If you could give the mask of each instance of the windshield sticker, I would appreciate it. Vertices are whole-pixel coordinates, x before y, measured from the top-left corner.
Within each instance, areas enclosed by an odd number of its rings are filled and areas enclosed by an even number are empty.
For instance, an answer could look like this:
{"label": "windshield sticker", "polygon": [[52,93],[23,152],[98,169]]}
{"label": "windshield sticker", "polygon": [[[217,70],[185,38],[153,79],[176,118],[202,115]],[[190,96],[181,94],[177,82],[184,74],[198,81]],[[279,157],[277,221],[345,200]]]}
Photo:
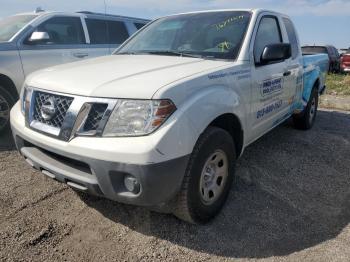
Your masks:
{"label": "windshield sticker", "polygon": [[222,42],[218,44],[218,48],[219,48],[221,52],[225,52],[230,50],[233,46],[232,43],[228,42],[229,41],[226,41]]}
{"label": "windshield sticker", "polygon": [[215,26],[218,32],[219,31],[223,29],[227,26],[237,21],[243,20],[244,18],[244,16],[242,15],[238,16],[237,16],[229,18],[226,20],[222,22],[215,25]]}
{"label": "windshield sticker", "polygon": [[230,76],[238,76],[239,79],[243,79],[239,77],[249,77],[250,75],[250,69],[246,69],[244,70],[235,71],[231,72],[228,72],[216,74],[208,75],[208,78],[211,80],[225,77]]}
{"label": "windshield sticker", "polygon": [[279,100],[267,105],[263,108],[257,111],[256,119],[260,119],[269,114],[280,108],[282,105],[282,100]]}
{"label": "windshield sticker", "polygon": [[260,90],[262,97],[264,97],[268,95],[282,91],[283,87],[283,79],[281,78],[277,78],[273,79],[265,80],[260,86]]}

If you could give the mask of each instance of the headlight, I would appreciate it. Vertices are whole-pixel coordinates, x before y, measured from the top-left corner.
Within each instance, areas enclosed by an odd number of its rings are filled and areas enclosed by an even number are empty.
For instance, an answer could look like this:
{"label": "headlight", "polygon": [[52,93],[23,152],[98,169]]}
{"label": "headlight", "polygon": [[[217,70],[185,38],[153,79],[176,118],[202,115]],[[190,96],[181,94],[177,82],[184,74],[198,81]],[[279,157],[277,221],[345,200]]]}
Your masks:
{"label": "headlight", "polygon": [[20,97],[21,107],[21,111],[23,115],[25,115],[26,107],[29,107],[30,103],[30,101],[33,91],[33,89],[25,85],[24,85],[21,91]]}
{"label": "headlight", "polygon": [[120,100],[111,114],[104,130],[103,136],[107,137],[116,136],[140,136],[150,134],[163,124],[166,120],[176,109],[175,105],[169,100]]}
{"label": "headlight", "polygon": [[21,111],[24,116],[25,114],[26,101],[27,93],[27,87],[25,86],[23,86],[21,92],[20,97],[21,107]]}

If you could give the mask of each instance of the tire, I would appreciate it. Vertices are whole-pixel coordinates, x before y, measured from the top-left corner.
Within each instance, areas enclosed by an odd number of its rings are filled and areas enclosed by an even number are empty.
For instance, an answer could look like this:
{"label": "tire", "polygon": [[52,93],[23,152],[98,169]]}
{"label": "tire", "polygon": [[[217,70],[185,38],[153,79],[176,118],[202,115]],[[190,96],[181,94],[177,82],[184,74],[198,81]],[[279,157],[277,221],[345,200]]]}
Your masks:
{"label": "tire", "polygon": [[230,190],[234,176],[236,156],[234,142],[230,134],[221,128],[213,127],[208,127],[199,138],[192,153],[186,170],[183,182],[182,187],[175,201],[175,206],[173,209],[173,214],[181,219],[194,224],[203,224],[208,222],[216,216],[222,208],[226,200]]}
{"label": "tire", "polygon": [[15,103],[15,100],[11,95],[4,87],[0,86],[0,134],[2,134],[6,132],[10,129],[10,110]]}
{"label": "tire", "polygon": [[311,129],[314,124],[316,118],[318,105],[318,92],[317,88],[314,87],[311,94],[309,101],[305,109],[301,114],[293,116],[293,120],[294,124],[297,129],[306,130]]}

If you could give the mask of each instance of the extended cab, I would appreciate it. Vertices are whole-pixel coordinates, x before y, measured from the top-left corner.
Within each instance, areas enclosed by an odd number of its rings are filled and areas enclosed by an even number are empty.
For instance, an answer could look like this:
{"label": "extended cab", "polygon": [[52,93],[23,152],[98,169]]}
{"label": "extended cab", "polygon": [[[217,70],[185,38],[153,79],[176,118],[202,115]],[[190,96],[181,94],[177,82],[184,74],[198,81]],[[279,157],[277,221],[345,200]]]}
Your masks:
{"label": "extended cab", "polygon": [[27,78],[21,99],[11,111],[11,125],[18,150],[29,164],[46,175],[76,189],[124,203],[146,206],[159,210],[173,213],[180,218],[193,223],[205,223],[217,214],[225,202],[233,180],[235,163],[245,147],[287,119],[293,117],[296,127],[303,129],[310,129],[315,121],[319,94],[324,90],[328,59],[327,55],[311,55],[303,58],[294,26],[288,16],[266,10],[225,10],[189,13],[170,16],[155,20],[141,30],[125,43],[111,56],[53,67],[37,72]]}
{"label": "extended cab", "polygon": [[35,13],[24,13],[4,18],[0,20],[0,134],[9,127],[9,113],[12,106],[18,99],[25,77],[36,70],[60,64],[77,61],[99,56],[109,55],[130,36],[149,21],[144,19],[87,12],[70,13],[64,12],[46,12],[38,9]]}

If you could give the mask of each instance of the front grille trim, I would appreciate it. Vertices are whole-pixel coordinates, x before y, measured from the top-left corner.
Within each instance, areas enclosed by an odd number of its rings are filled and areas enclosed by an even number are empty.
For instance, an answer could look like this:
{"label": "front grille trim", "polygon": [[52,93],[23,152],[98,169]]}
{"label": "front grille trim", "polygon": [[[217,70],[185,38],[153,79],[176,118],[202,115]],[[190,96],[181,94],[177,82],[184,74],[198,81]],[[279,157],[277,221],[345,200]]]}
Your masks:
{"label": "front grille trim", "polygon": [[[61,128],[69,108],[72,103],[74,99],[73,97],[58,95],[48,93],[39,91],[35,91],[33,94],[34,96],[34,106],[33,119],[36,121],[41,123],[45,125],[51,126],[55,128]],[[55,102],[55,110],[58,110],[57,111],[53,118],[49,120],[45,120],[41,114],[41,110],[45,102],[46,102],[51,98],[56,101]]]}
{"label": "front grille trim", "polygon": [[[117,99],[88,97],[54,92],[31,87],[27,87],[30,91],[30,95],[29,104],[26,108],[25,117],[26,115],[26,126],[36,131],[64,141],[69,141],[78,135],[91,136],[102,136],[104,126],[105,126],[111,113],[116,105],[118,101]],[[36,96],[39,94],[43,94],[49,96],[67,100],[72,102],[66,105],[67,108],[60,117],[59,122],[49,123],[38,116],[39,113],[36,107]],[[89,114],[95,112],[90,110],[102,105],[105,112],[100,111],[94,115]],[[83,129],[89,126],[89,130],[85,130]],[[89,120],[89,124],[84,125]]]}

